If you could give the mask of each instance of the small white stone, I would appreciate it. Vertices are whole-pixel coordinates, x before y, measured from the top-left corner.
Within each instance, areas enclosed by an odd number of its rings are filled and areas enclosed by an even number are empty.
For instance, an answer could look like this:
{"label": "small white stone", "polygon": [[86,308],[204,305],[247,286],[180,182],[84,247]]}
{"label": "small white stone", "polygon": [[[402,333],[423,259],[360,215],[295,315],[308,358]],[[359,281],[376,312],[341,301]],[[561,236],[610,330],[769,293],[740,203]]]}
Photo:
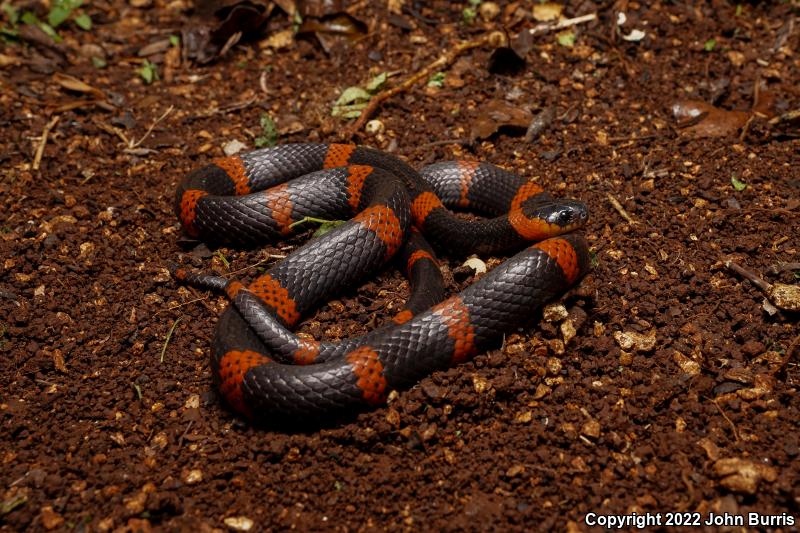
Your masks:
{"label": "small white stone", "polygon": [[236,154],[247,148],[245,144],[238,140],[234,140],[226,143],[222,146],[224,152],[226,156],[231,156]]}
{"label": "small white stone", "polygon": [[475,271],[476,274],[482,274],[486,272],[487,268],[486,263],[477,257],[474,256],[469,258],[464,262],[462,266],[470,268]]}
{"label": "small white stone", "polygon": [[223,521],[227,527],[233,530],[238,531],[247,531],[251,530],[254,524],[253,520],[247,517],[243,516],[237,516],[235,517],[229,517],[224,519]]}
{"label": "small white stone", "polygon": [[367,122],[365,129],[366,133],[370,135],[376,135],[383,132],[385,128],[383,122],[377,119],[374,119]]}
{"label": "small white stone", "polygon": [[200,405],[200,396],[196,394],[194,394],[189,397],[185,403],[185,408],[187,409],[198,408]]}

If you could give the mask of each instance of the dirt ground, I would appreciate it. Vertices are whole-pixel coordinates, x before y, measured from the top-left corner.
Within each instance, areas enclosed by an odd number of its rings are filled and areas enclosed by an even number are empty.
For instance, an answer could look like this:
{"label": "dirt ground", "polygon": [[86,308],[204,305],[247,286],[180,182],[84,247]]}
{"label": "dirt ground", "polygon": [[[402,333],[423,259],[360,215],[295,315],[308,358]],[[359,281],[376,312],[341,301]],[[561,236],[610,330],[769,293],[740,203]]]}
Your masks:
{"label": "dirt ground", "polygon": [[[302,36],[291,33],[299,21],[267,1],[259,36],[248,35],[227,49],[191,42],[200,26],[219,27],[220,19],[181,0],[110,0],[84,5],[59,27],[60,44],[33,25],[12,21],[10,3],[3,3],[4,43],[0,57],[0,384],[0,531],[418,530],[588,530],[585,516],[683,512],[737,516],[760,513],[760,530],[795,531],[800,517],[799,313],[774,308],[759,289],[723,264],[729,258],[769,282],[797,286],[800,266],[800,141],[791,111],[800,108],[800,7],[797,2],[576,2],[563,8],[567,18],[596,13],[598,18],[535,34],[520,58],[485,45],[455,53],[456,45],[504,28],[511,37],[543,23],[533,0],[476,6],[461,2],[354,2],[320,17],[322,6],[307,1]],[[390,72],[384,88],[396,86],[445,53],[454,60],[385,102],[353,140],[396,153],[416,166],[454,158],[480,159],[517,171],[558,194],[583,199],[592,211],[585,233],[598,259],[593,273],[566,302],[568,321],[537,319],[534,326],[506,338],[504,346],[392,396],[389,404],[322,429],[290,432],[252,426],[221,405],[210,380],[209,347],[223,299],[175,284],[164,267],[175,260],[247,280],[304,239],[248,251],[187,246],[172,209],[175,186],[184,174],[239,144],[345,140],[354,120],[330,115],[341,92]],[[308,317],[300,328],[322,339],[355,335],[392,315],[407,294],[407,282],[391,267]],[[444,261],[451,291],[468,285],[474,276],[455,258]],[[13,1],[15,9],[48,18],[47,6]],[[78,13],[92,17],[91,30],[78,28]],[[324,33],[338,23],[348,35]]]}

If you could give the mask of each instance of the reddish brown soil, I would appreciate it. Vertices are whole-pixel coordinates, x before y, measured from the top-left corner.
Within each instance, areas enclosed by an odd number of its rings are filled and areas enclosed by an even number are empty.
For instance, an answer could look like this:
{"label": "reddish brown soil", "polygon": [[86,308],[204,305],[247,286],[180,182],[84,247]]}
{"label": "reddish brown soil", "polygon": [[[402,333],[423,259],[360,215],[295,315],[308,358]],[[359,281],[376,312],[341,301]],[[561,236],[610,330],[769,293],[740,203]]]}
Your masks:
{"label": "reddish brown soil", "polygon": [[[599,10],[599,21],[578,26],[576,47],[559,46],[553,33],[536,37],[525,71],[513,76],[488,73],[488,48],[463,53],[442,88],[414,87],[377,110],[386,131],[361,142],[392,151],[416,165],[464,156],[490,161],[533,178],[558,194],[584,199],[593,212],[586,234],[597,255],[597,268],[578,294],[567,299],[578,332],[563,349],[559,324],[545,322],[507,338],[504,347],[426,379],[381,407],[325,429],[291,433],[252,427],[226,410],[211,387],[208,349],[223,299],[175,285],[163,267],[186,252],[172,207],[174,186],[187,171],[221,154],[224,143],[238,139],[252,149],[262,111],[276,118],[283,142],[338,140],[349,122],[330,117],[331,105],[345,87],[362,84],[382,71],[400,71],[401,80],[455,45],[503,25],[504,14],[491,23],[462,24],[462,3],[432,2],[421,12],[432,24],[402,15],[418,28],[408,32],[392,24],[384,2],[358,4],[352,12],[369,26],[369,35],[352,44],[336,41],[328,55],[313,42],[294,42],[274,52],[250,40],[207,67],[179,61],[175,53],[151,55],[162,78],[147,86],[135,72],[140,48],[177,32],[187,21],[182,1],[139,10],[116,0],[91,6],[95,26],[90,33],[65,27],[60,64],[38,44],[7,42],[0,77],[0,147],[0,380],[0,530],[225,530],[227,518],[248,517],[257,529],[370,529],[486,530],[586,529],[584,515],[682,511],[777,514],[798,512],[800,489],[798,314],[764,312],[762,293],[721,265],[729,257],[773,282],[798,283],[796,272],[769,273],[774,265],[800,261],[800,161],[796,127],[778,131],[762,117],[728,137],[702,139],[677,128],[670,105],[678,99],[706,100],[726,109],[751,110],[755,85],[775,116],[800,106],[800,35],[797,2],[745,3],[737,17],[735,4],[715,2],[693,8],[677,3],[617,3],[629,14],[623,33],[639,27],[648,35],[640,42],[625,42],[615,32],[615,12],[587,1],[566,10],[567,17]],[[303,329],[322,337],[350,336],[391,315],[408,290],[400,275],[388,270],[309,317]],[[534,143],[506,131],[470,146],[428,143],[465,137],[489,101],[495,99],[535,113],[550,105],[558,110],[555,120]],[[301,239],[255,251],[220,250],[228,262],[195,252],[194,264],[247,278]],[[109,104],[95,105],[96,95],[65,90],[52,73],[68,74],[94,86]],[[88,43],[104,47],[108,66],[100,71],[79,51]],[[170,106],[175,106],[140,145],[129,152],[112,128],[137,141]],[[626,348],[619,332],[656,336],[649,346]],[[56,115],[37,171],[33,164],[43,128]],[[269,24],[285,31],[291,22],[277,14]],[[615,197],[635,223],[627,223],[608,197]],[[457,270],[452,291],[472,281]],[[732,187],[732,175],[747,185],[741,192]],[[166,335],[177,319],[177,325],[162,357]],[[535,24],[524,17],[511,33]],[[534,2],[518,2],[526,18]]]}

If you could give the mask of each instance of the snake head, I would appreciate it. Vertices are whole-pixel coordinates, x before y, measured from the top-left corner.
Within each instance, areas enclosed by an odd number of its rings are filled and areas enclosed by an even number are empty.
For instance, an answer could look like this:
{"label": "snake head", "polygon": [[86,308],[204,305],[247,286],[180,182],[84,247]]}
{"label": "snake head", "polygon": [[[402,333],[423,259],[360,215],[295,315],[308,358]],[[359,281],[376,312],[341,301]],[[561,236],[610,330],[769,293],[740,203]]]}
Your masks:
{"label": "snake head", "polygon": [[[523,207],[523,211],[526,221],[524,227],[532,234],[527,236],[533,240],[555,236],[573,231],[585,225],[588,219],[589,214],[587,206],[582,202],[575,200],[549,199],[548,201],[529,204]],[[521,234],[520,227],[515,224],[518,217],[513,217],[512,222]]]}

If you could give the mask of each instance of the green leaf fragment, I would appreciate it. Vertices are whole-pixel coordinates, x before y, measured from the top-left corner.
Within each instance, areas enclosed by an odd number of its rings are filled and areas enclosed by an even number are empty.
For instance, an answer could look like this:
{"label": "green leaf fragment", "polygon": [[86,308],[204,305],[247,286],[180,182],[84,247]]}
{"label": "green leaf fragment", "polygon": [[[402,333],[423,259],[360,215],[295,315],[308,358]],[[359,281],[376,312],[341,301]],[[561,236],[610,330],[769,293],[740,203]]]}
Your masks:
{"label": "green leaf fragment", "polygon": [[1,7],[5,13],[8,18],[11,25],[14,26],[18,23],[19,19],[19,12],[15,7],[8,3],[4,3]]}
{"label": "green leaf fragment", "polygon": [[15,509],[23,505],[27,502],[27,497],[24,495],[17,495],[9,498],[1,502],[0,503],[0,516],[6,515]]}
{"label": "green leaf fragment", "polygon": [[574,46],[576,39],[576,34],[572,31],[564,31],[557,34],[557,41],[559,45],[566,47],[570,47]]}
{"label": "green leaf fragment", "polygon": [[432,87],[439,87],[439,88],[443,87],[445,78],[446,78],[446,74],[442,72],[437,72],[430,77],[427,86]]}
{"label": "green leaf fragment", "polygon": [[92,56],[91,61],[92,59],[93,66],[98,69],[101,69],[106,67],[107,66],[107,62],[102,58],[94,56]]}
{"label": "green leaf fragment", "polygon": [[92,21],[89,15],[84,13],[77,16],[74,20],[76,24],[82,29],[86,31],[91,30],[92,26]]}
{"label": "green leaf fragment", "polygon": [[358,104],[354,104],[342,106],[335,106],[332,111],[331,115],[335,117],[350,118],[355,118],[359,117],[363,109],[367,108],[367,103],[360,103]]}
{"label": "green leaf fragment", "polygon": [[386,81],[389,75],[386,71],[369,80],[366,85],[365,88],[367,92],[373,94],[379,90],[383,85]]}
{"label": "green leaf fragment", "polygon": [[465,25],[472,25],[477,15],[477,11],[473,8],[469,7],[462,10],[462,19]]}
{"label": "green leaf fragment", "polygon": [[180,42],[180,37],[177,35],[170,35],[169,38],[169,42],[171,46],[175,47],[179,46]]}
{"label": "green leaf fragment", "polygon": [[731,180],[732,186],[733,186],[735,190],[740,192],[746,189],[747,188],[747,184],[741,181],[734,175],[732,175]]}
{"label": "green leaf fragment", "polygon": [[158,79],[157,67],[152,63],[148,60],[145,60],[141,67],[136,71],[146,84],[149,84]]}
{"label": "green leaf fragment", "polygon": [[31,25],[35,25],[39,24],[39,20],[34,13],[27,11],[22,14],[21,19],[22,23]]}
{"label": "green leaf fragment", "polygon": [[360,87],[353,86],[346,88],[337,100],[335,104],[337,106],[341,106],[358,102],[359,100],[368,101],[371,97],[371,93]]}
{"label": "green leaf fragment", "polygon": [[276,125],[273,119],[266,113],[262,113],[260,119],[260,124],[262,131],[262,135],[255,138],[254,143],[257,148],[268,147],[277,145],[278,133]]}
{"label": "green leaf fragment", "polygon": [[714,50],[717,44],[715,39],[713,38],[707,40],[704,44],[704,49],[706,52],[710,52]]}
{"label": "green leaf fragment", "polygon": [[320,224],[319,228],[314,232],[313,236],[316,237],[323,235],[336,227],[345,223],[347,221],[341,220],[330,220],[313,217],[305,217],[302,219],[293,223],[288,227],[293,228],[299,225],[310,223]]}
{"label": "green leaf fragment", "polygon": [[336,227],[342,225],[347,221],[335,220],[337,221],[330,221],[322,223],[318,229],[313,233],[313,237],[318,237],[323,235],[327,233]]}
{"label": "green leaf fragment", "polygon": [[63,5],[55,5],[48,14],[48,22],[53,28],[57,27],[69,18],[71,12],[68,8]]}

